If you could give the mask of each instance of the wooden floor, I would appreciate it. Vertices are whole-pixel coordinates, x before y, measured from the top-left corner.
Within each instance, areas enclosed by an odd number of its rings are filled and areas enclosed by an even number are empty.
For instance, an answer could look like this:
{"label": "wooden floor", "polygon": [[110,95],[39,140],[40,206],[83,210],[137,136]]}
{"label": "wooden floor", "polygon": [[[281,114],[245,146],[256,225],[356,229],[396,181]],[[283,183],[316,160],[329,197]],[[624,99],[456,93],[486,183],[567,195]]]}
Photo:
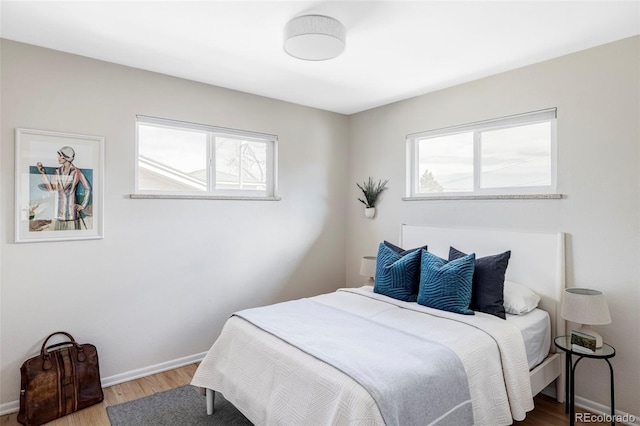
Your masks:
{"label": "wooden floor", "polygon": [[[104,389],[105,398],[103,402],[47,424],[49,426],[111,426],[105,407],[144,397],[152,394],[181,386],[189,383],[197,367],[197,364],[191,364],[183,367],[110,387]],[[568,416],[564,412],[564,405],[544,395],[535,397],[535,409],[527,415],[525,421],[515,422],[515,426],[561,426],[568,425]],[[19,426],[16,417],[17,413],[1,416],[0,426]],[[606,425],[606,423],[587,423],[591,425]],[[587,425],[586,423],[576,423],[576,425]]]}

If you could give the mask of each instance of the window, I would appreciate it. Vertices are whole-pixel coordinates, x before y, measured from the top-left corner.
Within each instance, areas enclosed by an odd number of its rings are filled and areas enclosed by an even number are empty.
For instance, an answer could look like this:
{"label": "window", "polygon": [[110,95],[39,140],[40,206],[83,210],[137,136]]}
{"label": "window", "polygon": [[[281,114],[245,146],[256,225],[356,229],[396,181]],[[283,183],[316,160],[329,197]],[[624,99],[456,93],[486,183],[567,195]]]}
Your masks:
{"label": "window", "polygon": [[138,116],[136,122],[137,162],[136,194],[190,196],[276,198],[276,171],[277,137],[271,135],[183,122],[149,117]]}
{"label": "window", "polygon": [[556,192],[556,108],[449,128],[407,135],[407,198],[465,195],[503,195],[548,194]]}

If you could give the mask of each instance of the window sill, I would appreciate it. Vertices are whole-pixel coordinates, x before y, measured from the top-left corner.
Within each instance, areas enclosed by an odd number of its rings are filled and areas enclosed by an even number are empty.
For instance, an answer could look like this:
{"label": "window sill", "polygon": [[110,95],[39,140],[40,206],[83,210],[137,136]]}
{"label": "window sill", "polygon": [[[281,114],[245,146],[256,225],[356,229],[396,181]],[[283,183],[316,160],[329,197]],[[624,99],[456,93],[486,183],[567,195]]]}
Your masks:
{"label": "window sill", "polygon": [[435,196],[413,197],[403,197],[402,201],[421,201],[444,200],[534,200],[557,199],[562,199],[567,197],[563,194],[514,194],[512,195],[451,195]]}
{"label": "window sill", "polygon": [[209,195],[182,195],[160,194],[129,194],[130,199],[171,199],[216,200],[230,200],[253,201],[280,201],[281,197],[267,197],[245,196],[231,196]]}

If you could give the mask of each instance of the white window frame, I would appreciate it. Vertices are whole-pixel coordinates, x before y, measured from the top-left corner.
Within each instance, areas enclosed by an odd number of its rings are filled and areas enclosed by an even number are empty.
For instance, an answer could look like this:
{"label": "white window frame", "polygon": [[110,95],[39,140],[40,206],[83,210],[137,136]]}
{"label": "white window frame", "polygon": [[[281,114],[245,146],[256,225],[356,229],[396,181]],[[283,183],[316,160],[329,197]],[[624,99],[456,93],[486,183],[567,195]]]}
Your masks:
{"label": "white window frame", "polygon": [[[498,198],[502,196],[528,198],[527,195],[537,194],[544,195],[555,194],[557,186],[557,108],[551,108],[543,110],[445,128],[410,134],[406,136],[406,199],[451,198],[470,198],[479,197]],[[480,187],[481,173],[481,132],[490,131],[534,124],[543,122],[550,122],[550,148],[551,180],[550,185],[543,186],[484,188]],[[419,141],[426,138],[431,138],[473,132],[473,189],[469,191],[459,192],[427,193],[418,191],[420,178],[419,173],[419,157],[418,153]],[[543,198],[560,198],[559,194],[558,197],[540,197]]]}
{"label": "white window frame", "polygon": [[[141,115],[137,115],[135,126],[135,194],[131,194],[131,198],[194,198],[278,200],[277,192],[277,163],[278,139],[276,135],[220,127]],[[151,190],[139,188],[139,172],[140,166],[138,125],[141,124],[184,130],[194,130],[206,132],[207,136],[207,181],[204,190],[185,191]],[[266,159],[266,190],[230,189],[216,189],[216,160],[215,143],[217,135],[230,139],[239,139],[245,141],[252,141],[265,143],[267,148]]]}

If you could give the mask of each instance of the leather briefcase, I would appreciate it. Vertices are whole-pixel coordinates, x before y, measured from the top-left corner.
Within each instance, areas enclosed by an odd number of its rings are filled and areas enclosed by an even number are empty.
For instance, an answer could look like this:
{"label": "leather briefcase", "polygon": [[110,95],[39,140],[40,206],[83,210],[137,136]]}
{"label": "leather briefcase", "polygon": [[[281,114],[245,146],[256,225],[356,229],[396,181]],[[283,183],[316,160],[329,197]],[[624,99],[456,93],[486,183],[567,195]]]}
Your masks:
{"label": "leather briefcase", "polygon": [[[103,401],[104,398],[100,378],[97,350],[93,344],[78,344],[70,334],[62,331],[49,335],[42,344],[40,355],[25,361],[21,367],[20,409],[17,419],[21,424],[29,426],[37,426]],[[47,346],[46,345],[50,338],[58,334],[64,335],[70,340]]]}

